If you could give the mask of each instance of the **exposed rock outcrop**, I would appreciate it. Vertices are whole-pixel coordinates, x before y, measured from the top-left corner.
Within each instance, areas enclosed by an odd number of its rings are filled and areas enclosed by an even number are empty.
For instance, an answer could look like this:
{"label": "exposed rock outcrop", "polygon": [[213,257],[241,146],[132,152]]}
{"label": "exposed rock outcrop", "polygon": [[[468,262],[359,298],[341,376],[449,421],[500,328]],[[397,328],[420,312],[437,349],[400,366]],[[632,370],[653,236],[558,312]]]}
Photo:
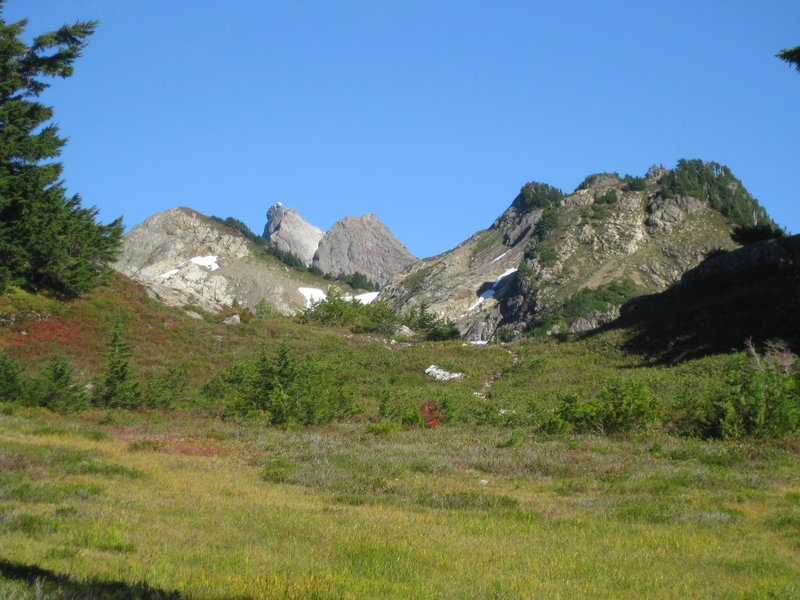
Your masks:
{"label": "exposed rock outcrop", "polygon": [[144,284],[151,296],[169,305],[180,306],[193,305],[210,312],[217,312],[237,302],[245,306],[254,306],[260,301],[265,301],[279,311],[288,314],[305,307],[306,299],[298,290],[305,280],[272,258],[263,256],[262,252],[238,233],[188,208],[180,207],[157,213],[135,227],[124,236],[121,252],[113,267],[122,273]]}
{"label": "exposed rock outcrop", "polygon": [[[685,272],[699,264],[709,252],[736,248],[730,237],[732,225],[720,212],[694,197],[669,197],[661,192],[656,178],[647,179],[647,189],[629,190],[625,181],[613,174],[590,176],[579,189],[556,202],[539,206],[521,193],[489,229],[481,231],[448,252],[415,263],[385,285],[380,297],[401,310],[422,306],[453,323],[467,340],[488,340],[500,325],[522,332],[537,324],[538,315],[571,299],[578,291],[624,282],[638,293],[656,292],[679,280]],[[617,315],[618,306],[610,306],[604,311],[595,311],[556,327],[546,324],[550,331],[585,331],[606,323]],[[550,223],[546,235],[536,229],[545,212]]]}
{"label": "exposed rock outcrop", "polygon": [[319,244],[325,234],[322,230],[309,223],[298,214],[294,208],[285,209],[281,203],[277,203],[269,208],[267,212],[267,222],[262,236],[282,250],[293,254],[302,260],[306,266],[310,266]]}
{"label": "exposed rock outcrop", "polygon": [[382,285],[393,276],[417,260],[378,218],[376,215],[369,213],[359,218],[348,216],[333,225],[321,240],[312,262],[324,272],[337,275],[341,273],[348,274],[359,272],[365,275],[369,280]]}

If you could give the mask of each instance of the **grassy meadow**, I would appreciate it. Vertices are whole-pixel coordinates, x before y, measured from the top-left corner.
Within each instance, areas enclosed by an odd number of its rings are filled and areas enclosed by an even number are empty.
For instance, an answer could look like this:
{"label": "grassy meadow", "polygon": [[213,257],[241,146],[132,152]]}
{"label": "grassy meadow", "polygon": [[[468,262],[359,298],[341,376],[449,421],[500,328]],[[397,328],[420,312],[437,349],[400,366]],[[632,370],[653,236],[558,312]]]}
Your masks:
{"label": "grassy meadow", "polygon": [[[19,402],[0,403],[0,598],[27,599],[464,598],[497,599],[652,598],[800,599],[800,439],[795,435],[772,439],[701,440],[678,436],[667,417],[690,391],[713,385],[740,355],[712,355],[669,366],[626,351],[624,330],[565,340],[529,339],[502,345],[470,346],[460,341],[421,342],[305,325],[287,317],[248,315],[241,327],[222,326],[217,315],[197,320],[148,300],[140,288],[119,278],[81,300],[63,304],[13,291],[0,299],[0,345],[30,376],[36,373],[54,350],[68,357],[80,382],[91,384],[101,372],[110,323],[121,314],[137,372],[174,366],[185,374],[187,389],[171,408],[130,410],[91,408],[63,415]],[[283,343],[297,356],[313,356],[354,389],[357,411],[324,427],[272,426],[257,419],[224,418],[223,400],[201,390],[218,372],[264,348],[276,350]],[[566,394],[591,399],[617,381],[648,386],[657,405],[654,420],[619,434],[548,433],[540,426]],[[419,419],[420,405],[433,399],[442,415],[433,428]],[[431,363],[464,376],[442,383],[423,374]]]}

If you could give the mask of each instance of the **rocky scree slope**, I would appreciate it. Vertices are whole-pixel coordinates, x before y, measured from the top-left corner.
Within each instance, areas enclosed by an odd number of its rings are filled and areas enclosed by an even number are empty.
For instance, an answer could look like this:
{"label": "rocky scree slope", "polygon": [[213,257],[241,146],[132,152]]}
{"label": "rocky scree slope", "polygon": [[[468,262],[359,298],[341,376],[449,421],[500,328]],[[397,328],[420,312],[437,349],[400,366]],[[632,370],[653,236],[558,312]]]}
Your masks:
{"label": "rocky scree slope", "polygon": [[113,266],[116,270],[145,285],[151,297],[173,306],[196,306],[210,312],[217,312],[237,302],[244,306],[254,306],[262,300],[282,313],[289,314],[305,307],[308,299],[299,290],[305,286],[327,287],[328,282],[286,267],[235,231],[189,208],[179,207],[154,214],[124,236],[121,253]]}
{"label": "rocky scree slope", "polygon": [[[661,291],[698,264],[712,251],[737,248],[731,237],[734,226],[733,209],[720,204],[718,196],[736,198],[736,214],[752,212],[768,220],[765,213],[724,166],[696,161],[682,161],[674,171],[653,167],[645,179],[604,173],[589,177],[569,196],[545,184],[527,183],[509,207],[487,230],[480,231],[451,251],[415,263],[393,279],[383,288],[380,298],[403,311],[423,306],[438,316],[450,320],[467,340],[489,340],[502,325],[518,333],[537,328],[546,332],[589,330],[617,317],[620,303],[579,315],[563,308],[592,297],[592,292],[611,289],[630,296]],[[690,185],[674,185],[688,168]],[[686,187],[695,187],[691,194],[684,193]]]}

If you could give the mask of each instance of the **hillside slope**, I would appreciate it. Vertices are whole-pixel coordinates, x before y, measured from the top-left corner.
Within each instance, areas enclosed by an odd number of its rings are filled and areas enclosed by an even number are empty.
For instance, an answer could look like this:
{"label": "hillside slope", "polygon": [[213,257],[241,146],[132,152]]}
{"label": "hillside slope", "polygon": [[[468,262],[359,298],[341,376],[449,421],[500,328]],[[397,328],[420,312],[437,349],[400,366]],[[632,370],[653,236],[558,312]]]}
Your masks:
{"label": "hillside slope", "polygon": [[134,228],[124,236],[122,251],[113,266],[118,271],[144,284],[154,298],[174,306],[196,306],[211,312],[219,312],[226,306],[237,304],[252,307],[263,301],[281,313],[290,314],[307,306],[307,296],[300,290],[310,287],[326,289],[331,283],[302,271],[291,269],[266,253],[239,233],[189,208],[179,207],[155,214]]}
{"label": "hillside slope", "polygon": [[[620,177],[614,173],[589,176],[573,193],[566,195],[545,184],[527,183],[506,211],[488,229],[480,231],[451,251],[417,262],[395,278],[382,290],[381,298],[404,311],[419,305],[453,322],[466,339],[489,339],[501,325],[520,331],[586,330],[616,317],[618,306],[633,296],[664,290],[711,252],[736,248],[730,233],[752,213],[761,222],[772,224],[762,209],[725,167],[699,161],[683,161],[672,171],[653,167],[646,178]],[[598,305],[605,307],[580,323],[574,322]],[[595,297],[609,298],[613,301],[595,302]]]}

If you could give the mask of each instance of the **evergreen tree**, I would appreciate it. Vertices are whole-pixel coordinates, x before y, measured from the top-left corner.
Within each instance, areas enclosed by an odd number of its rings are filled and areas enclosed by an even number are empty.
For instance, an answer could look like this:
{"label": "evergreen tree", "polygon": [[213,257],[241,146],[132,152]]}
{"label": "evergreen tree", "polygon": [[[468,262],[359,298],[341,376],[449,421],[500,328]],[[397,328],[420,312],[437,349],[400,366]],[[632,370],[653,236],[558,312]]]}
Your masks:
{"label": "evergreen tree", "polygon": [[117,318],[114,323],[111,332],[111,338],[108,344],[108,350],[105,354],[106,362],[106,374],[97,399],[98,404],[106,408],[135,408],[141,405],[141,392],[132,372],[129,363],[132,352],[131,346],[124,339],[124,329],[121,319]]}
{"label": "evergreen tree", "polygon": [[50,160],[59,155],[66,139],[59,137],[56,125],[52,124],[53,109],[34,100],[50,85],[43,80],[57,76],[65,78],[73,74],[73,65],[96,26],[96,22],[81,22],[38,36],[28,45],[19,38],[28,22],[7,23],[1,16],[5,0],[0,0],[0,290],[10,284],[51,291],[64,296],[76,296],[97,284],[97,277],[103,270],[103,263],[113,259],[119,246],[122,232],[121,218],[105,226],[96,221],[97,208],[82,208],[79,196],[68,197],[61,176],[62,164]]}
{"label": "evergreen tree", "polygon": [[778,53],[776,56],[794,66],[800,72],[800,46],[798,46],[793,48],[785,49]]}

